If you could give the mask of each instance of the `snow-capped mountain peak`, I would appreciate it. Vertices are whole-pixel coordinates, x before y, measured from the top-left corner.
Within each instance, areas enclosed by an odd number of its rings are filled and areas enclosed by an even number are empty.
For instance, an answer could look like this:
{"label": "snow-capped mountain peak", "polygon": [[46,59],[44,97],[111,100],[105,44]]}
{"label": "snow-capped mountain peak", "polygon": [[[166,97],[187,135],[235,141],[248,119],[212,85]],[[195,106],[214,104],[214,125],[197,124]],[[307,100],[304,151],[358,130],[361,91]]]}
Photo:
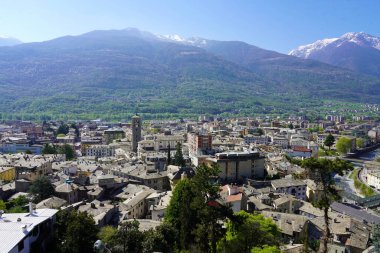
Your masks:
{"label": "snow-capped mountain peak", "polygon": [[158,39],[174,42],[189,45],[200,47],[201,47],[207,44],[207,40],[204,39],[199,37],[195,37],[185,38],[179,35],[173,34],[175,35],[156,35]]}
{"label": "snow-capped mountain peak", "polygon": [[333,38],[318,40],[315,42],[307,45],[303,45],[289,52],[289,55],[291,55],[303,58],[310,58],[313,54],[323,50],[328,47],[339,47],[346,43],[353,43],[361,47],[368,47],[380,50],[380,38],[367,34],[363,32],[349,32],[344,34],[338,38]]}

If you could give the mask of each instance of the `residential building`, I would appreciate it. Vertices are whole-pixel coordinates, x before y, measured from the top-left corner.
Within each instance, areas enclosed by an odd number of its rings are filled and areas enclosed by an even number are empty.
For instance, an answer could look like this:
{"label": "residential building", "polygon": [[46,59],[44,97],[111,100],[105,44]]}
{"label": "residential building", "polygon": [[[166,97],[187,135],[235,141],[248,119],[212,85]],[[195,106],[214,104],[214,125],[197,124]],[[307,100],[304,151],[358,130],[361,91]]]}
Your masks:
{"label": "residential building", "polygon": [[39,209],[33,210],[30,203],[30,213],[12,213],[0,214],[0,236],[1,240],[0,247],[0,252],[17,253],[42,252],[47,252],[48,243],[51,241],[53,233],[53,228],[58,210],[52,209]]}
{"label": "residential building", "polygon": [[249,178],[264,178],[265,165],[264,165],[265,157],[261,155],[258,151],[230,151],[232,152],[217,153],[214,158],[210,158],[206,159],[206,163],[210,165],[215,164],[219,166],[220,170],[219,177],[223,180],[231,182],[239,181],[243,181]]}
{"label": "residential building", "polygon": [[306,198],[306,185],[305,181],[288,178],[283,179],[272,180],[271,182],[272,186],[275,191],[276,192],[290,194],[300,199],[305,200]]}

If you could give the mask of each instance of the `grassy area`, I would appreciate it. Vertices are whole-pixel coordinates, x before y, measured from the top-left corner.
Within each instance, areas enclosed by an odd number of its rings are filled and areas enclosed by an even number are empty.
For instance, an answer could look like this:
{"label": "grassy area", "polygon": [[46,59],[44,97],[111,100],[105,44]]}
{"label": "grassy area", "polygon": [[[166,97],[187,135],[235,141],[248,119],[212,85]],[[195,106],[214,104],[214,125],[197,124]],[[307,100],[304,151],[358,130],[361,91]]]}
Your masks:
{"label": "grassy area", "polygon": [[359,169],[356,169],[351,173],[350,178],[354,180],[354,185],[357,190],[359,190],[360,193],[366,197],[370,197],[371,196],[376,195],[376,193],[373,189],[362,182],[360,181],[358,177]]}

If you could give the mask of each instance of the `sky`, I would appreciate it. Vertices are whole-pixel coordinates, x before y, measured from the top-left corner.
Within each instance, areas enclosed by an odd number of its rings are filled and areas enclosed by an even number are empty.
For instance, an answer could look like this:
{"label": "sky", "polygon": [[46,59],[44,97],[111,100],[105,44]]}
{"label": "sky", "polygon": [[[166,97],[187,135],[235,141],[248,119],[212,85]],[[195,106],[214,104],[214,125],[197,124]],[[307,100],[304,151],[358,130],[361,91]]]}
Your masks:
{"label": "sky", "polygon": [[176,34],[185,37],[193,36],[219,40],[240,40],[263,48],[286,53],[300,45],[311,43],[318,39],[338,37],[347,32],[364,32],[380,37],[380,0],[247,0],[90,0],[0,0],[0,36],[8,36],[17,38],[24,42],[43,41],[66,35],[77,35],[94,30],[107,29],[120,29],[131,27],[161,35]]}

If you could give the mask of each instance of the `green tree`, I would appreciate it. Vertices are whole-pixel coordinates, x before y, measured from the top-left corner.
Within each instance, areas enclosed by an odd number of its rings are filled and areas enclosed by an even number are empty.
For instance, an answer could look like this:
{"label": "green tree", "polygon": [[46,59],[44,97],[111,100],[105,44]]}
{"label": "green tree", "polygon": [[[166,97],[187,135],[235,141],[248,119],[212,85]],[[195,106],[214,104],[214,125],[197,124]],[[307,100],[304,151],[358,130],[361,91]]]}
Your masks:
{"label": "green tree", "polygon": [[137,253],[142,252],[142,244],[144,239],[144,235],[139,229],[139,223],[136,219],[132,221],[128,221],[121,224],[117,232],[111,241],[113,245],[110,245],[112,253],[113,252],[119,253],[133,252]]}
{"label": "green tree", "polygon": [[321,238],[323,245],[321,253],[328,253],[327,245],[331,235],[329,224],[329,219],[328,213],[331,203],[340,199],[341,197],[338,193],[337,189],[335,185],[334,175],[337,174],[342,175],[346,171],[353,170],[353,165],[345,161],[338,159],[334,160],[324,159],[309,158],[302,161],[302,166],[307,168],[309,178],[315,181],[316,184],[322,187],[321,196],[313,204],[317,207],[323,210],[324,214],[324,218],[325,226],[326,230],[323,238]]}
{"label": "green tree", "polygon": [[33,181],[31,186],[30,187],[29,191],[33,196],[33,200],[36,204],[37,203],[54,195],[55,193],[55,189],[52,184],[48,178],[43,176],[38,178],[34,181]]}
{"label": "green tree", "polygon": [[334,136],[330,133],[325,139],[324,141],[324,145],[330,148],[328,149],[330,150],[332,145],[334,144],[335,140]]}
{"label": "green tree", "polygon": [[162,252],[169,253],[174,252],[176,248],[177,236],[175,229],[168,223],[164,223],[154,229],[147,230],[144,234],[144,240],[142,244],[144,253],[158,252]]}
{"label": "green tree", "polygon": [[237,252],[248,253],[256,247],[260,247],[264,245],[278,246],[278,242],[277,237],[279,237],[279,231],[277,227],[274,222],[270,218],[266,218],[262,215],[257,215],[246,213],[245,211],[241,211],[235,215],[235,221],[227,221],[227,232],[225,238],[219,241],[219,250],[226,252]]}
{"label": "green tree", "polygon": [[256,132],[257,130],[257,132],[260,136],[264,135],[264,132],[262,128],[257,128]]}
{"label": "green tree", "polygon": [[71,160],[75,157],[75,153],[72,147],[68,144],[64,144],[64,145],[58,148],[58,153],[61,154],[65,154],[66,156],[66,160]]}
{"label": "green tree", "polygon": [[378,224],[374,226],[373,231],[373,241],[376,251],[374,252],[380,252],[380,224]]}
{"label": "green tree", "polygon": [[43,155],[48,154],[57,154],[57,150],[56,150],[55,146],[49,144],[45,144],[42,150],[42,153]]}
{"label": "green tree", "polygon": [[178,142],[176,146],[176,153],[174,157],[174,165],[178,166],[183,167],[186,165],[182,152],[182,147],[181,143]]}
{"label": "green tree", "polygon": [[27,149],[25,152],[25,154],[33,154],[31,150]]}
{"label": "green tree", "polygon": [[294,127],[293,123],[289,123],[288,126],[289,129],[294,129]]}
{"label": "green tree", "polygon": [[92,216],[84,212],[78,212],[75,210],[70,211],[66,210],[62,210],[57,213],[56,232],[56,239],[57,251],[61,252],[70,253],[93,252],[93,245],[97,239],[97,235],[99,231]]}
{"label": "green tree", "polygon": [[118,231],[117,228],[116,228],[112,226],[105,226],[101,228],[97,236],[98,236],[99,239],[107,245],[112,245],[113,243],[114,238],[115,238]]}
{"label": "green tree", "polygon": [[61,124],[58,128],[56,134],[57,135],[62,134],[66,135],[69,131],[69,126],[66,124]]}
{"label": "green tree", "polygon": [[356,138],[356,147],[359,148],[363,148],[364,146],[364,140],[362,138],[358,138],[357,140]]}
{"label": "green tree", "polygon": [[7,207],[6,209],[6,203],[2,200],[0,200],[0,210],[5,211],[6,211]]}
{"label": "green tree", "polygon": [[345,137],[340,137],[336,144],[336,148],[338,152],[342,154],[346,154],[351,150],[352,146],[351,141],[350,139]]}
{"label": "green tree", "polygon": [[179,247],[182,249],[190,249],[191,244],[194,242],[194,238],[192,232],[195,229],[198,222],[196,214],[191,205],[192,200],[195,198],[196,194],[193,190],[191,181],[188,179],[184,179],[177,183],[173,191],[172,197],[166,210],[165,217],[165,221],[172,225],[178,233],[179,237]]}

